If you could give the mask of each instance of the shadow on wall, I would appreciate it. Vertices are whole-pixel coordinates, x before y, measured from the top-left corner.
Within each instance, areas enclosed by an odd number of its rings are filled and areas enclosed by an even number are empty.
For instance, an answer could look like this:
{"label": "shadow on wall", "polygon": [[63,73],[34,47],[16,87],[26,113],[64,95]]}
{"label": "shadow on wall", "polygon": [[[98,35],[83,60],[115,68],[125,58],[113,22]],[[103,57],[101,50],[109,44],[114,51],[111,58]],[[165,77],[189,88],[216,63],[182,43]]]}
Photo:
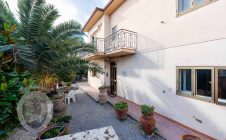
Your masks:
{"label": "shadow on wall", "polygon": [[118,86],[120,94],[121,92],[123,97],[127,97],[126,92],[131,92],[131,94],[134,90],[130,89],[135,87],[128,86],[134,83],[128,83],[133,79],[138,80],[142,78],[143,72],[144,71],[146,71],[159,70],[164,68],[164,46],[161,44],[149,38],[139,34],[138,37],[138,46],[137,53],[133,55],[126,56],[111,60],[116,62],[117,63],[118,79],[119,83],[122,82],[123,84]]}
{"label": "shadow on wall", "polygon": [[[164,57],[165,51],[164,46],[146,37],[139,35],[138,40],[138,45],[137,54],[120,58],[120,61],[116,61],[119,67],[119,81],[118,90],[121,96],[125,98],[135,102],[139,104],[148,104],[156,106],[157,110],[156,111],[164,115],[173,119],[178,119],[175,121],[178,121],[196,129],[201,132],[212,133],[208,135],[225,136],[224,132],[225,128],[222,129],[220,128],[221,124],[218,120],[213,119],[219,117],[216,115],[220,113],[220,109],[214,110],[217,107],[213,104],[207,103],[206,102],[179,96],[176,94],[175,87],[168,87],[165,83],[163,77],[162,79],[160,74],[155,76],[150,72],[154,71],[164,69],[165,62],[164,61]],[[212,109],[211,115],[208,115],[208,110],[210,106]],[[202,120],[200,122],[196,120]],[[174,85],[173,83],[169,85]],[[174,80],[171,81],[174,82]]]}
{"label": "shadow on wall", "polygon": [[[154,76],[149,76],[149,75],[145,78],[147,79],[142,79],[143,82],[139,81],[135,82],[132,82],[128,80],[126,81],[122,81],[121,88],[122,95],[126,98],[135,102],[139,104],[148,104],[153,105],[156,107],[156,111],[167,117],[174,119],[184,124],[194,128],[199,131],[204,132],[214,132],[216,136],[223,136],[225,135],[223,131],[224,130],[220,128],[220,123],[216,124],[217,121],[212,116],[211,119],[208,115],[208,109],[207,107],[204,111],[202,107],[199,107],[200,103],[195,103],[194,100],[196,99],[192,99],[176,95],[176,91],[173,90],[169,87],[160,79]],[[210,104],[203,101],[196,101],[199,102],[204,102],[201,105]],[[201,122],[197,121],[197,119],[202,121]],[[218,114],[217,112],[214,113]],[[178,118],[179,116],[179,119],[175,119]]]}
{"label": "shadow on wall", "polygon": [[138,53],[141,52],[145,52],[149,51],[148,52],[157,50],[161,50],[165,48],[164,45],[159,42],[156,41],[144,35],[138,33],[137,38],[137,45],[138,45],[137,49]]}
{"label": "shadow on wall", "polygon": [[[137,54],[140,55],[141,55],[139,60],[138,58],[138,61],[143,63],[144,66],[149,65],[151,65],[151,69],[160,69],[164,67],[164,45],[145,36],[140,34],[138,34],[137,42],[138,42],[137,50]],[[143,68],[141,65],[141,69]]]}
{"label": "shadow on wall", "polygon": [[113,59],[111,60],[116,62],[119,69],[119,75],[123,75],[123,73],[127,73],[127,77],[140,78],[142,70],[154,70],[163,69],[164,67],[164,52],[165,54],[164,46],[159,43],[141,35],[140,34],[138,38],[138,43],[137,52],[136,54]]}
{"label": "shadow on wall", "polygon": [[[172,116],[176,116],[175,118],[181,117],[180,118],[180,121],[186,122],[191,127],[195,125],[195,126],[200,129],[198,130],[203,132],[203,128],[205,128],[205,131],[212,132],[219,136],[223,136],[224,134],[218,123],[218,127],[216,124],[216,119],[215,121],[212,115],[211,119],[208,115],[209,113],[208,109],[210,109],[211,108],[207,107],[203,111],[203,106],[205,106],[205,104],[209,104],[209,103],[202,101],[197,101],[199,100],[193,101],[196,99],[192,99],[185,97],[184,97],[177,95],[175,90],[170,90],[171,88],[165,85],[162,80],[158,78],[153,76],[148,76],[147,81],[148,79],[148,88],[149,86],[151,96],[145,97],[143,98],[150,98],[152,96],[157,99],[154,104],[160,108],[161,107],[162,107],[161,111],[165,111],[166,116],[168,114]],[[137,97],[140,98],[139,93],[137,93]],[[214,114],[218,114],[216,111]],[[137,99],[140,100],[144,100],[144,99]],[[162,92],[164,90],[167,92]],[[197,103],[199,102],[204,102],[202,103]],[[216,105],[211,104],[214,106]]]}

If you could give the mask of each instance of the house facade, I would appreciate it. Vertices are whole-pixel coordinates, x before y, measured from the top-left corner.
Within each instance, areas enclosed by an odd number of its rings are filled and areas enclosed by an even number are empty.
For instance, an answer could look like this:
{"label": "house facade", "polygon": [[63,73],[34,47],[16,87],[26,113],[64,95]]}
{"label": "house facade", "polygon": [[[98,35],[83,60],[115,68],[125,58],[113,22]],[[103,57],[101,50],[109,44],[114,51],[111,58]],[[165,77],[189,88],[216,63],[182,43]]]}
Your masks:
{"label": "house facade", "polygon": [[96,8],[82,30],[87,33],[91,43],[92,41],[97,49],[96,52],[85,56],[85,58],[94,61],[101,65],[103,69],[103,73],[88,72],[88,83],[93,87],[97,88],[103,85],[110,85],[112,95],[120,96],[138,104],[147,104],[155,106],[156,112],[180,123],[219,140],[226,140],[226,37],[226,1],[224,0],[118,0],[111,0],[104,9]]}

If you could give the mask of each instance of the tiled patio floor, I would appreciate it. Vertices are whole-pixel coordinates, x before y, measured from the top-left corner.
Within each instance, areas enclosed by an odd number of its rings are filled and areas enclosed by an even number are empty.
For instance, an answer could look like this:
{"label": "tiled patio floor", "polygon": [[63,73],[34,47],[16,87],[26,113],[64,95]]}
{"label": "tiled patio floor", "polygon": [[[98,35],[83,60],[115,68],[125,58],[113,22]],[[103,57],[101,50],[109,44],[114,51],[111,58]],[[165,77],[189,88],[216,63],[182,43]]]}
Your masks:
{"label": "tiled patio floor", "polygon": [[[168,119],[161,115],[156,113],[155,116],[156,122],[156,126],[159,131],[160,135],[164,137],[168,140],[180,140],[181,136],[184,134],[191,134],[197,136],[198,136],[203,140],[211,140],[214,138],[209,137],[198,132],[188,128],[175,122]],[[98,95],[99,91],[96,89],[90,86],[89,86],[87,82],[81,82],[83,83],[79,83],[79,87],[95,100],[98,101]],[[129,101],[128,100],[129,110],[128,115],[135,119],[135,120],[139,121],[140,113],[140,106],[136,104]],[[126,100],[120,97],[109,97],[108,100],[109,103],[114,104],[119,101],[124,100]]]}

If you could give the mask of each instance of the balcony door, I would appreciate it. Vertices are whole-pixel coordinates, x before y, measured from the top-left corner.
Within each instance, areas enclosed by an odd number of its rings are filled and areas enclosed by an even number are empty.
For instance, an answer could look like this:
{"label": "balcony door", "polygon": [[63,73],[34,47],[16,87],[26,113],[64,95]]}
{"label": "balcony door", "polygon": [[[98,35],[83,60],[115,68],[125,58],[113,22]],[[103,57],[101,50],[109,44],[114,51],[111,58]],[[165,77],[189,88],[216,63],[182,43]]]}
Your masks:
{"label": "balcony door", "polygon": [[117,66],[115,62],[111,62],[110,65],[110,87],[111,89],[110,96],[116,96],[117,94]]}

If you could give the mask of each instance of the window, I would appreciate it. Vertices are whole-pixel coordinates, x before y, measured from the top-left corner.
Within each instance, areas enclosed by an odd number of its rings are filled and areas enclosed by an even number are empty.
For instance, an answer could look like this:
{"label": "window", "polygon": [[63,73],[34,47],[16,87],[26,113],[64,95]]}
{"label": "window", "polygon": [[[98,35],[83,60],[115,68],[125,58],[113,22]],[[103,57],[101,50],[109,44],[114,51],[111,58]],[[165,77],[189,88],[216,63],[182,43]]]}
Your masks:
{"label": "window", "polygon": [[209,4],[218,0],[176,0],[177,2],[177,15],[182,15],[194,10],[195,10],[201,7]]}
{"label": "window", "polygon": [[112,35],[112,40],[115,40],[116,36],[116,34],[115,34],[117,31],[117,25],[112,28],[112,32],[113,36]]}
{"label": "window", "polygon": [[212,102],[214,102],[214,92],[215,94],[214,87],[214,67],[177,67],[177,94],[182,95],[188,96],[194,98]]}
{"label": "window", "polygon": [[191,95],[192,89],[192,82],[191,84],[192,80],[192,73],[191,69],[180,69],[179,72],[180,77],[179,82],[179,91],[180,93],[184,93],[190,95]]}
{"label": "window", "polygon": [[212,76],[211,69],[198,69],[194,70],[197,72],[195,74],[196,78],[196,82],[195,80],[196,88],[196,96],[202,97],[205,98],[211,99],[212,95]]}
{"label": "window", "polygon": [[92,37],[92,42],[96,41],[95,40],[95,37],[93,35]]}
{"label": "window", "polygon": [[204,2],[206,0],[195,0],[195,4],[199,4]]}
{"label": "window", "polygon": [[226,104],[226,68],[217,68],[216,71],[216,93],[219,93],[217,94],[216,95],[216,102],[220,104]]}
{"label": "window", "polygon": [[94,71],[90,71],[90,76],[93,77],[97,78],[98,80],[100,77],[100,73]]}
{"label": "window", "polygon": [[91,76],[94,77],[96,76],[96,72],[95,71],[91,71]]}
{"label": "window", "polygon": [[117,25],[113,27],[112,30],[112,34],[114,34],[117,30]]}
{"label": "window", "polygon": [[178,0],[178,12],[180,13],[191,8],[192,6],[192,0]]}

